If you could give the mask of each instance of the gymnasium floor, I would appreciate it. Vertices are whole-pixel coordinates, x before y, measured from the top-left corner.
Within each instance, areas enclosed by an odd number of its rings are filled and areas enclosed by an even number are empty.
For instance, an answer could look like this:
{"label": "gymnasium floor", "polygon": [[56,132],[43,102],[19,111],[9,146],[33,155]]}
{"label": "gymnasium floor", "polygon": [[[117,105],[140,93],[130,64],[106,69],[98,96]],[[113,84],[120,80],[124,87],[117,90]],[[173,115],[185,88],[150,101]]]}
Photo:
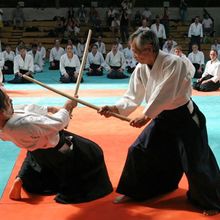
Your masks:
{"label": "gymnasium floor", "polygon": [[[9,190],[21,164],[25,155],[25,150],[20,150],[11,143],[0,141],[0,202],[0,219],[5,220],[22,220],[26,219],[31,220],[91,220],[110,220],[114,219],[139,220],[188,220],[219,219],[219,215],[212,217],[206,217],[201,214],[201,211],[193,207],[187,202],[185,194],[187,189],[187,183],[184,176],[181,181],[178,190],[169,194],[153,200],[140,203],[133,202],[115,205],[111,202],[117,194],[114,192],[103,198],[88,203],[67,205],[56,204],[53,198],[55,196],[34,196],[22,191],[22,200],[18,202],[9,199],[8,194]],[[95,110],[80,105],[74,111],[74,115],[68,128],[68,130],[93,140],[101,146],[104,152],[106,162],[111,180],[114,188],[116,188],[125,160],[128,146],[130,145],[142,130],[130,127],[128,123],[115,118],[104,118],[97,114]],[[80,85],[79,96],[82,99],[95,105],[100,106],[107,104],[113,104],[124,92],[127,87],[128,79],[118,80],[110,80],[105,77],[84,77],[85,82]],[[193,98],[207,117],[207,123],[210,145],[220,165],[220,146],[219,123],[220,101],[219,99],[220,91],[208,93],[193,92]],[[14,104],[24,104],[31,103],[61,106],[66,99],[35,84],[11,85],[6,83],[5,86],[9,94],[13,99]],[[36,79],[45,83],[52,87],[72,95],[74,92],[75,84],[60,84],[58,71],[51,72],[46,71],[35,75]],[[133,114],[136,115],[141,111],[143,107],[141,107]],[[6,76],[9,79],[13,76]]]}

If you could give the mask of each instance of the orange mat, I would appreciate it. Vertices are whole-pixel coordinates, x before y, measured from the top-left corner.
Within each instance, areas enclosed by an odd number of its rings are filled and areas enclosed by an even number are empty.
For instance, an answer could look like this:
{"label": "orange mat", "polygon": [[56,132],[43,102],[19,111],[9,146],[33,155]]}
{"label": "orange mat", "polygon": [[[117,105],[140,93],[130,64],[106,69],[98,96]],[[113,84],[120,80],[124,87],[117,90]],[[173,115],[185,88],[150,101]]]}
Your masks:
{"label": "orange mat", "polygon": [[[87,203],[66,205],[58,204],[53,200],[54,196],[37,196],[29,195],[22,190],[22,200],[18,202],[9,199],[8,194],[9,190],[26,153],[22,150],[17,161],[2,198],[0,201],[0,219],[5,220],[62,220],[117,220],[121,219],[132,220],[186,220],[219,219],[219,216],[209,217],[203,216],[200,211],[195,208],[188,203],[185,195],[187,187],[187,182],[185,178],[181,179],[180,188],[174,192],[155,199],[150,201],[139,203],[133,202],[115,205],[111,201],[118,195],[114,192],[101,199]],[[130,127],[127,122],[121,121],[115,118],[106,119],[97,114],[94,110],[87,108],[79,108],[74,110],[73,118],[67,130],[69,130],[92,140],[99,144],[102,148],[104,152],[106,162],[111,180],[114,188],[116,188],[125,160],[127,153],[127,149],[142,130]],[[134,114],[137,114],[142,110],[140,109]]]}

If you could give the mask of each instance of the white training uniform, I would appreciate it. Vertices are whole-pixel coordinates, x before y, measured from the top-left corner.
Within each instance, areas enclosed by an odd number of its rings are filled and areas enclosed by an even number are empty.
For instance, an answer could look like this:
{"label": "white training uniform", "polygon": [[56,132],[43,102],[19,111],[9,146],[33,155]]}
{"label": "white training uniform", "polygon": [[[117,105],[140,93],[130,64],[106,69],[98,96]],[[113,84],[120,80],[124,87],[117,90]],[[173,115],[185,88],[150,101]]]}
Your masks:
{"label": "white training uniform", "polygon": [[103,42],[98,42],[98,40],[95,44],[97,45],[98,49],[98,51],[104,55],[106,54],[106,50],[105,43]]}
{"label": "white training uniform", "polygon": [[19,147],[24,148],[31,151],[38,149],[44,149],[51,148],[55,147],[58,143],[60,138],[59,131],[65,128],[68,124],[70,119],[68,111],[64,108],[60,109],[57,113],[50,115],[47,114],[47,107],[39,106],[31,104],[33,105],[24,105],[15,107],[15,112],[13,116],[7,121],[5,125],[0,132],[0,138],[5,141],[11,141]]}
{"label": "white training uniform", "polygon": [[191,62],[194,63],[201,65],[199,66],[204,65],[204,59],[205,61],[204,54],[202,51],[197,51],[197,53],[192,52],[190,53],[189,53],[188,57]]}
{"label": "white training uniform", "polygon": [[18,73],[21,70],[19,69],[26,70],[33,73],[34,71],[34,63],[33,58],[30,54],[26,53],[25,58],[25,59],[22,58],[20,54],[16,55],[14,59],[14,74]]}
{"label": "white training uniform", "polygon": [[[116,104],[116,105],[121,115],[128,115],[132,112],[141,104],[144,98],[146,104],[143,113],[148,117],[153,119],[164,110],[168,110],[175,109],[185,104],[190,100],[191,94],[191,76],[188,67],[182,59],[174,55],[169,54],[160,51],[151,70],[148,65],[139,63],[131,76],[128,89],[124,95]],[[175,84],[173,83],[175,80]]]}
{"label": "white training uniform", "polygon": [[33,54],[32,50],[27,53],[29,54],[33,57],[34,65],[34,72],[42,72],[43,70],[43,60],[40,52],[38,50],[35,55]]}
{"label": "white training uniform", "polygon": [[213,77],[209,80],[211,80],[215,83],[218,83],[216,82],[220,81],[220,62],[217,58],[216,60],[212,62],[210,59],[206,64],[204,72],[202,75],[202,78],[208,75],[212,75]]}
{"label": "white training uniform", "polygon": [[156,24],[152,24],[150,29],[155,33],[158,38],[166,39],[166,34],[165,29],[163,24],[159,24],[159,28],[157,30],[157,25]]}
{"label": "white training uniform", "polygon": [[66,69],[65,71],[65,67],[75,67],[76,70],[74,71],[77,73],[79,73],[80,65],[80,61],[77,55],[73,54],[73,56],[70,60],[67,55],[68,54],[63,54],[60,59],[60,69],[61,75],[67,74]]}
{"label": "white training uniform", "polygon": [[58,49],[55,47],[53,47],[50,52],[49,61],[49,62],[53,62],[55,60],[60,61],[61,56],[65,53],[64,49],[61,47],[58,48]]}
{"label": "white training uniform", "polygon": [[195,73],[195,68],[191,61],[187,58],[185,54],[181,54],[183,55],[179,56],[182,60],[183,58],[183,60],[186,64],[188,66],[192,79],[194,77]]}
{"label": "white training uniform", "polygon": [[127,47],[127,49],[126,47],[123,51],[124,57],[125,57],[126,67],[130,67],[133,68],[135,67],[137,62],[134,57],[133,54],[132,50]]}
{"label": "white training uniform", "polygon": [[3,52],[3,53],[5,61],[12,61],[13,63],[15,55],[14,51],[10,51],[9,54],[6,50],[4,51]]}
{"label": "white training uniform", "polygon": [[98,50],[94,56],[92,52],[90,52],[88,53],[87,60],[85,68],[87,69],[89,68],[91,64],[99,65],[103,67],[104,69],[106,65],[106,64],[104,59],[102,53],[101,54]]}
{"label": "white training uniform", "polygon": [[105,61],[108,66],[109,70],[110,68],[110,66],[114,66],[119,67],[124,70],[125,69],[126,61],[125,63],[125,58],[122,52],[118,51],[116,51],[118,52],[114,55],[112,51],[110,51],[107,55]]}

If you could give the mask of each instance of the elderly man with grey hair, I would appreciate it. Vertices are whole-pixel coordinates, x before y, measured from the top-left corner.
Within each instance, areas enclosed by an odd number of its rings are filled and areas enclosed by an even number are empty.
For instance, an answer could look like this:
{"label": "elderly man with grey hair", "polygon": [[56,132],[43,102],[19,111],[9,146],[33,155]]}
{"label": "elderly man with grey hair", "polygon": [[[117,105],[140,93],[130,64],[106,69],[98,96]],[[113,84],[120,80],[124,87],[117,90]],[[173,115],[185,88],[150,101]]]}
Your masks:
{"label": "elderly man with grey hair", "polygon": [[165,53],[159,49],[159,44],[158,39],[153,31],[137,31],[130,36],[131,47],[134,54],[135,59],[139,62],[131,76],[128,88],[123,97],[114,106],[104,106],[100,108],[99,113],[107,117],[111,116],[112,111],[124,115],[128,115],[136,109],[144,100],[146,103],[142,114],[131,119],[129,125],[139,128],[147,124],[140,135],[130,147],[128,153],[125,165],[116,191],[123,195],[116,198],[115,203],[126,201],[131,198],[137,200],[144,200],[152,198],[174,190],[178,188],[178,184],[184,171],[189,183],[189,188],[187,195],[189,201],[204,210],[204,214],[209,215],[218,213],[220,209],[220,172],[215,158],[208,144],[205,117],[191,98],[191,78],[190,69],[182,59],[174,55]]}

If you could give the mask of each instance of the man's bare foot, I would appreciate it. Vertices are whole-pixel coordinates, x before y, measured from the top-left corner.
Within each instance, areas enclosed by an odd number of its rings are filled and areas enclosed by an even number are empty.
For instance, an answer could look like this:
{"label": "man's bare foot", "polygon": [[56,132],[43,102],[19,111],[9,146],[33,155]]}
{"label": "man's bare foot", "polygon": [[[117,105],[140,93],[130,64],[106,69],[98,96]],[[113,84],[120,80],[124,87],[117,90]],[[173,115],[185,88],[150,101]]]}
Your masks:
{"label": "man's bare foot", "polygon": [[12,188],[10,190],[9,194],[9,198],[13,200],[19,200],[21,199],[21,195],[22,181],[18,176],[14,181]]}
{"label": "man's bare foot", "polygon": [[210,216],[216,215],[219,214],[220,210],[204,210],[203,213],[203,215]]}
{"label": "man's bare foot", "polygon": [[114,201],[112,202],[115,204],[125,203],[133,199],[131,199],[131,198],[125,195],[121,195],[121,196],[116,197]]}

